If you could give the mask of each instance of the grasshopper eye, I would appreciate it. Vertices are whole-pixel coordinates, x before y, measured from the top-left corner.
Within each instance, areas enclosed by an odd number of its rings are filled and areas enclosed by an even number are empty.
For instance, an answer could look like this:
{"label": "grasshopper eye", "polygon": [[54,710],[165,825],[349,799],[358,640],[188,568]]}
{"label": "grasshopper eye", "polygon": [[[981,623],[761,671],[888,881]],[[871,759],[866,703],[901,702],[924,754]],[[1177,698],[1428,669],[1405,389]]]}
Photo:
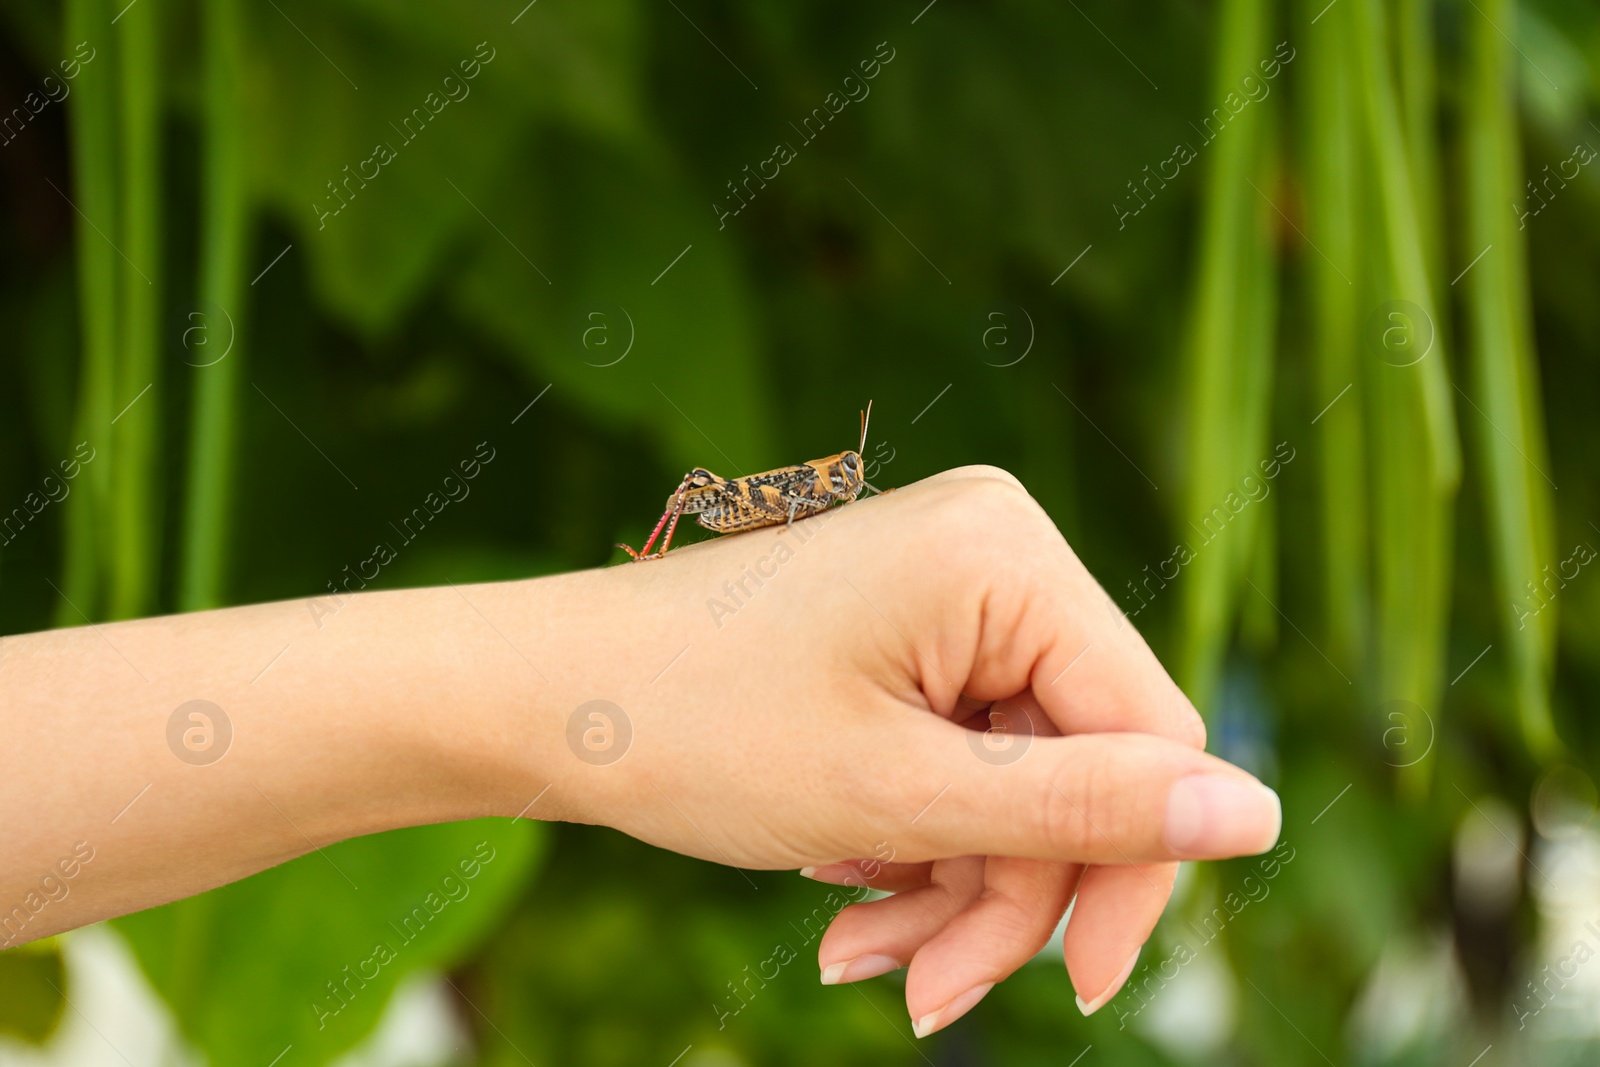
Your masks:
{"label": "grasshopper eye", "polygon": [[843,458],[843,466],[847,473],[853,476],[857,473],[858,467],[858,456],[853,452],[846,452]]}

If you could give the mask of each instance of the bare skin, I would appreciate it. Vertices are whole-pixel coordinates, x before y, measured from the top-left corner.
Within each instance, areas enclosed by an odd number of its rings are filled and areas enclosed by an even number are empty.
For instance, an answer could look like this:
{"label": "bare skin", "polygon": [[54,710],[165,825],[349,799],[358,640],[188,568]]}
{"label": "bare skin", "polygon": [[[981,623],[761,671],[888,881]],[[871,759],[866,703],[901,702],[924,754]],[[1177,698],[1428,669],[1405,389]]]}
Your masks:
{"label": "bare skin", "polygon": [[[1276,796],[1244,772],[1203,752],[1205,732],[1195,711],[1027,493],[1002,470],[963,468],[802,521],[683,548],[661,560],[528,581],[350,595],[331,616],[296,601],[12,637],[0,644],[0,809],[9,813],[9,861],[0,872],[1,947],[201,892],[347,837],[429,822],[498,815],[603,824],[680,853],[752,869],[800,869],[820,881],[875,885],[896,895],[843,909],[818,948],[823,982],[853,981],[907,965],[907,1006],[919,1036],[950,1024],[1041,948],[1076,895],[1063,949],[1081,1008],[1094,1011],[1120,987],[1169,896],[1178,860],[1254,854],[1274,845],[1281,820]],[[176,757],[167,735],[174,708],[198,698],[224,708],[234,734],[224,758],[200,767]],[[567,738],[575,710],[593,699],[614,702],[632,726],[624,756],[607,764],[581,759]],[[81,840],[94,860],[76,865],[69,894],[36,909],[42,886]],[[620,743],[619,723],[580,717],[590,750]]]}

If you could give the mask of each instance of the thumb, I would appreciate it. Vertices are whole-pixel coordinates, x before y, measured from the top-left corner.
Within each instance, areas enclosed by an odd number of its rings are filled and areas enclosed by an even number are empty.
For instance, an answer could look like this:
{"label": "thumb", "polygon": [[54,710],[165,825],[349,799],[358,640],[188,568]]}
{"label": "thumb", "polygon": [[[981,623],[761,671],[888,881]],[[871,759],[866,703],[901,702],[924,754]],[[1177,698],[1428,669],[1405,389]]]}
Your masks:
{"label": "thumb", "polygon": [[1243,770],[1180,741],[1133,732],[1026,738],[1026,750],[998,762],[983,745],[983,733],[967,730],[936,716],[918,715],[913,722],[901,721],[896,747],[909,753],[903,805],[910,818],[896,858],[907,862],[970,854],[1002,855],[1094,864],[1126,865],[1190,859],[1216,859],[1264,852],[1275,844],[1282,823],[1278,795]]}

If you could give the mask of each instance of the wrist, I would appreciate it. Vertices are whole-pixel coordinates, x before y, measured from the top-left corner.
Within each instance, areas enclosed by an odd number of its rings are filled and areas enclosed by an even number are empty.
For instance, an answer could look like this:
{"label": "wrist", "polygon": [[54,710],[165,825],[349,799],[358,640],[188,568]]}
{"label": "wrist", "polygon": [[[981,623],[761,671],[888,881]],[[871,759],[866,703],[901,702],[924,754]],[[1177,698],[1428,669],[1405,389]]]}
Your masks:
{"label": "wrist", "polygon": [[534,579],[407,591],[411,631],[419,634],[406,671],[416,689],[400,704],[409,712],[400,723],[403,762],[430,783],[434,820],[491,816],[600,822],[609,805],[603,797],[620,774],[579,755],[591,755],[580,730],[575,750],[567,733],[572,714],[591,700],[606,699],[617,673],[626,671],[628,641],[611,571],[593,571]]}

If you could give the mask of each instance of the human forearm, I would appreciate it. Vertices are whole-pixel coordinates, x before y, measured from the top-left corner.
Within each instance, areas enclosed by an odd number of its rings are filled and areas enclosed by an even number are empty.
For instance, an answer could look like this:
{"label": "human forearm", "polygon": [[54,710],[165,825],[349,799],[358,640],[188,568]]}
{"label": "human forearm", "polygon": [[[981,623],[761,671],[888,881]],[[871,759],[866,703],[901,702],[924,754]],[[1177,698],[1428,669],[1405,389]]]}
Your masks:
{"label": "human forearm", "polygon": [[[551,780],[531,753],[559,734],[555,677],[574,671],[573,644],[587,640],[582,628],[558,623],[584,576],[497,585],[361,594],[343,598],[332,615],[297,601],[12,637],[4,640],[0,710],[8,741],[0,753],[0,808],[9,814],[7,861],[0,871],[0,943],[15,943],[212,888],[337,840],[400,826],[517,811]],[[80,841],[92,860],[59,867]],[[220,708],[182,708],[198,699]]]}

